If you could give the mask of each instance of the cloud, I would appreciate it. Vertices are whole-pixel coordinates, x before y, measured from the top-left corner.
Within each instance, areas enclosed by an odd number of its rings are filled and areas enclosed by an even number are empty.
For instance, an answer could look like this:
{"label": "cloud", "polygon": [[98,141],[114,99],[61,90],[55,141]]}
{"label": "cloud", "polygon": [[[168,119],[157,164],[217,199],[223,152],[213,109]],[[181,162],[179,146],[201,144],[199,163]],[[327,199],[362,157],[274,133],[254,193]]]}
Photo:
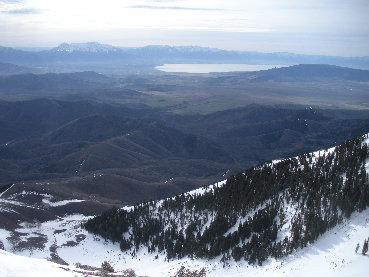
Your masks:
{"label": "cloud", "polygon": [[206,8],[194,8],[190,7],[172,6],[162,6],[144,5],[134,5],[132,6],[128,6],[125,8],[138,9],[146,9],[165,10],[183,10],[202,11],[219,11],[224,9]]}
{"label": "cloud", "polygon": [[31,14],[39,14],[43,12],[43,10],[34,8],[19,8],[15,9],[11,9],[3,12],[10,14],[18,14],[22,15]]}

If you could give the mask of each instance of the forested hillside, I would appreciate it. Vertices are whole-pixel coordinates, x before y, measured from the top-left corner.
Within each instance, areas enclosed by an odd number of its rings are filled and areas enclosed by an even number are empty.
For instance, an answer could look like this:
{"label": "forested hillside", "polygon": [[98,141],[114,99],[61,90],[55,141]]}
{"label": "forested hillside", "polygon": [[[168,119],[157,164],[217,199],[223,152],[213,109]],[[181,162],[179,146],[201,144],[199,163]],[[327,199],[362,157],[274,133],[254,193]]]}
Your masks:
{"label": "forested hillside", "polygon": [[369,193],[368,178],[365,167],[368,156],[367,134],[347,141],[337,147],[282,160],[264,163],[231,177],[225,182],[220,183],[164,200],[148,202],[123,209],[113,209],[88,221],[84,226],[88,231],[98,234],[108,239],[119,242],[122,251],[128,251],[134,256],[138,249],[145,248],[150,252],[166,254],[168,260],[187,256],[210,259],[221,256],[224,262],[230,259],[237,261],[243,259],[252,264],[262,264],[269,256],[279,258],[313,242],[322,234],[336,225],[355,211],[361,211],[369,205]]}

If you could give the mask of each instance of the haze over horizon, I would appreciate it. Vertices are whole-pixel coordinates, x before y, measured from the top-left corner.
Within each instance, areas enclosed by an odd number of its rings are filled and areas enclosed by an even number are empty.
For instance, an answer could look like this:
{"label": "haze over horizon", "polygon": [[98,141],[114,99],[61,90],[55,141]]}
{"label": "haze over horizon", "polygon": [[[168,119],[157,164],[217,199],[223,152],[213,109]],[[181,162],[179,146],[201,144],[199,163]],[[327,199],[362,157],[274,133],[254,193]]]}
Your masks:
{"label": "haze over horizon", "polygon": [[322,1],[297,2],[292,0],[274,1],[267,0],[255,1],[247,1],[232,0],[228,1],[212,0],[197,1],[191,0],[107,0],[103,2],[97,0],[63,1],[37,0],[0,0],[0,45],[12,47],[54,47],[64,42],[77,42],[96,41],[117,46],[171,45],[194,45],[224,49],[267,52],[285,52],[339,56],[369,56],[369,2],[361,0],[345,1],[341,0],[337,1],[330,0]]}

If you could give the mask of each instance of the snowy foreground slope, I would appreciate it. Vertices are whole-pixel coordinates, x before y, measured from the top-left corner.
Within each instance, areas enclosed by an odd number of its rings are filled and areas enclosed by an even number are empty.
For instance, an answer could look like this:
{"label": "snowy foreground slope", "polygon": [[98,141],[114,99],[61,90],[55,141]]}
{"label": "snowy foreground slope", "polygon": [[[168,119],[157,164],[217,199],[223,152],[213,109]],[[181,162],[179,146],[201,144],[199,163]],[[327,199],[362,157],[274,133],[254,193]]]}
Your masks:
{"label": "snowy foreground slope", "polygon": [[66,267],[62,268],[60,265],[41,259],[30,258],[12,254],[3,250],[0,250],[0,276],[5,277],[21,277],[25,276],[30,277],[51,276],[56,277],[63,277],[84,276],[81,274],[77,274],[68,270],[70,269]]}
{"label": "snowy foreground slope", "polygon": [[[150,251],[152,244],[129,248],[125,251],[121,251],[122,245],[86,231],[81,225],[92,217],[76,214],[67,214],[56,219],[21,223],[14,229],[0,229],[0,247],[6,251],[0,251],[0,276],[80,276],[74,265],[78,264],[100,267],[103,261],[108,261],[122,275],[122,271],[131,268],[140,276],[173,276],[182,265],[192,270],[206,269],[207,276],[307,276],[369,276],[369,257],[361,254],[363,243],[369,236],[369,207],[359,196],[357,207],[363,202],[366,208],[355,210],[346,217],[339,213],[341,220],[311,242],[307,242],[305,248],[301,239],[310,234],[306,228],[307,216],[311,213],[304,199],[314,196],[314,194],[300,194],[305,197],[289,194],[290,186],[284,186],[282,192],[245,210],[245,215],[234,218],[231,224],[218,235],[222,238],[234,235],[248,221],[248,217],[253,217],[272,204],[273,197],[277,197],[278,209],[284,216],[282,221],[280,213],[273,218],[273,225],[277,225],[277,234],[275,242],[269,249],[273,250],[284,239],[288,243],[294,243],[292,227],[299,223],[304,223],[296,244],[280,257],[266,256],[260,265],[251,265],[242,258],[237,263],[233,256],[226,259],[221,254],[209,259],[192,258],[188,256],[168,259],[166,251]],[[359,164],[355,157],[353,143],[345,146],[319,151],[309,155],[267,163],[252,170],[255,175],[247,175],[249,171],[239,175],[241,179],[248,176],[257,177],[256,172],[270,172],[275,175],[292,170],[297,167],[299,174],[304,171],[310,173],[313,168],[327,168],[328,173],[318,177],[322,178],[328,176],[335,167],[337,167],[338,183],[342,188],[339,195],[346,196],[343,192],[347,189],[350,180],[354,180],[352,167],[346,165],[346,158],[337,159],[337,166],[326,166],[322,161],[335,161],[335,157],[350,155],[347,151],[352,152],[349,162],[355,164],[355,169],[360,173],[369,172],[369,161],[367,153],[358,151],[362,156]],[[168,212],[163,208],[177,204],[176,200],[207,196],[212,197],[213,191],[233,184],[226,181],[196,190],[175,198],[150,203],[150,213],[145,217],[161,220],[167,217],[165,228],[174,220],[181,230],[187,230],[190,225],[185,219],[187,217],[200,219],[204,217],[201,224],[203,230],[198,231],[200,237],[214,221],[216,210],[210,215],[209,206],[202,212],[195,214],[191,208],[192,213],[185,212],[184,205]],[[22,204],[20,196],[31,195],[39,204],[38,209],[42,209],[62,208],[67,205],[80,205],[84,203],[75,199],[67,201],[56,201],[48,195],[29,191],[16,195],[7,192],[0,195],[0,209],[4,216],[15,216],[18,212],[13,208]],[[334,211],[328,200],[311,199],[325,204],[321,206],[324,218]],[[364,190],[363,196],[367,194],[367,176],[359,173],[360,180],[366,179],[360,183]],[[24,257],[47,259],[63,264],[63,266],[43,260],[33,260]],[[369,143],[368,134],[359,143],[364,145]],[[237,243],[249,243],[252,239],[236,240]],[[329,193],[334,188],[331,184],[326,188],[325,193]],[[132,235],[132,242],[137,234],[130,234],[132,227],[124,235]],[[123,209],[128,213],[138,207],[131,207]],[[35,206],[29,207],[24,204],[22,213]],[[305,186],[305,191],[310,193],[313,187]],[[272,170],[274,166],[279,166],[282,170]],[[355,249],[359,242],[360,246],[356,254]],[[252,229],[252,235],[259,235]],[[89,277],[93,274],[85,272]],[[294,191],[299,191],[297,185]],[[346,206],[350,202],[343,202]],[[142,204],[140,209],[146,206]]]}
{"label": "snowy foreground slope", "polygon": [[[79,262],[83,264],[100,265],[102,261],[109,260],[116,270],[121,270],[132,267],[138,275],[144,275],[152,277],[159,276],[170,276],[182,265],[192,269],[206,268],[207,276],[307,276],[369,276],[369,256],[361,255],[361,248],[364,241],[369,235],[369,208],[361,213],[354,213],[350,220],[346,220],[341,224],[325,234],[312,245],[297,251],[280,260],[270,259],[262,266],[251,266],[244,263],[230,262],[225,268],[217,259],[208,261],[185,259],[177,261],[165,262],[162,256],[155,260],[155,256],[141,251],[136,259],[126,255],[122,255],[118,245],[106,242],[95,236],[88,234],[85,240],[79,245],[72,247],[65,247],[59,254],[64,260],[71,264]],[[72,271],[75,267],[63,266],[44,260],[19,256],[0,250],[0,277],[20,277],[27,276],[31,277],[52,276],[56,277],[79,276],[84,275]],[[46,257],[49,251],[23,251],[20,255]],[[72,237],[74,228],[82,218],[69,219],[69,225],[63,227],[72,228],[66,235]],[[57,222],[49,223],[44,226],[46,232],[47,226],[59,227]],[[357,243],[360,243],[360,249],[356,255],[355,250]]]}
{"label": "snowy foreground slope", "polygon": [[144,249],[153,254],[164,254],[169,261],[186,257],[211,260],[218,258],[224,264],[234,261],[238,262],[245,261],[252,265],[262,265],[271,257],[280,259],[299,249],[315,242],[320,236],[333,228],[356,212],[363,212],[369,205],[369,188],[366,164],[369,154],[366,135],[342,142],[339,146],[327,150],[304,154],[291,158],[263,163],[228,178],[226,182],[207,187],[200,191],[185,193],[172,198],[138,204],[128,209],[112,209],[87,221],[84,227],[90,232],[100,235],[108,240],[119,242],[122,251],[134,257],[139,250]]}

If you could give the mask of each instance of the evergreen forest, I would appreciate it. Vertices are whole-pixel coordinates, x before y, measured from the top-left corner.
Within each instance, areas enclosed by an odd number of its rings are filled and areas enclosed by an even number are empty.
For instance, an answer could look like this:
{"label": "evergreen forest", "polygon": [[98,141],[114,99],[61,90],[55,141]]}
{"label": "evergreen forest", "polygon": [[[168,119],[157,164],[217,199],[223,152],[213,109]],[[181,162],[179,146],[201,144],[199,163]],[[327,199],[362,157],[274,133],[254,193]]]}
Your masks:
{"label": "evergreen forest", "polygon": [[346,141],[340,145],[330,149],[300,155],[296,157],[275,161],[270,161],[248,169],[233,176],[223,182],[163,200],[148,202],[121,209],[114,208],[87,221],[83,226],[89,231],[120,244],[121,250],[135,255],[139,249],[144,248],[150,253],[164,254],[170,260],[186,257],[212,259],[220,256],[223,262],[233,259],[237,261],[244,260],[251,264],[262,264],[269,257],[280,258],[317,240],[318,237],[341,222],[355,212],[364,210],[369,204],[369,194],[368,177],[365,166],[368,157],[367,134]]}

